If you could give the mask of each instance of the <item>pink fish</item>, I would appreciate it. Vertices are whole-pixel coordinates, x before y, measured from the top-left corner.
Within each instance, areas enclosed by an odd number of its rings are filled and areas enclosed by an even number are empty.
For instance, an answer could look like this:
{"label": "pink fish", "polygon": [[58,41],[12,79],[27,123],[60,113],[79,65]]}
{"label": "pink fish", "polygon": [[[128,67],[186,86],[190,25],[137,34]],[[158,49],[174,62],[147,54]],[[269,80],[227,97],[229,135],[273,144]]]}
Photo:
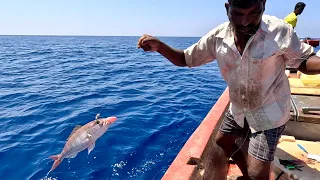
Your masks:
{"label": "pink fish", "polygon": [[96,119],[90,122],[83,126],[76,126],[73,130],[68,138],[66,143],[61,153],[57,155],[51,156],[49,157],[54,160],[54,162],[50,171],[48,172],[50,172],[57,168],[64,158],[74,158],[79,152],[85,150],[83,149],[88,149],[88,156],[93,149],[94,149],[95,145],[95,141],[106,132],[109,127],[110,124],[114,122],[118,118],[114,117],[102,118],[99,119],[99,114],[97,114]]}

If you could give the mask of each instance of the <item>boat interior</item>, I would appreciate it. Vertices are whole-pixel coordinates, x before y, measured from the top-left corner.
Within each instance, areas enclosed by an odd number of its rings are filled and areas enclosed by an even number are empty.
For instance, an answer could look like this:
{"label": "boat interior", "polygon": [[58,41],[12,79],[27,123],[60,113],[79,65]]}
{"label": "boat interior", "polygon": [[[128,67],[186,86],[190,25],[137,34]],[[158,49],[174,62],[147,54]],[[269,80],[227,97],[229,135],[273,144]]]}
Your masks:
{"label": "boat interior", "polygon": [[[320,80],[318,85],[303,84],[300,79],[296,76],[297,72],[291,71],[288,76],[291,89],[291,118],[287,124],[282,137],[280,138],[276,152],[275,159],[272,163],[272,168],[270,172],[270,179],[274,180],[277,179],[320,179],[320,161],[308,158],[308,154],[302,150],[303,147],[309,154],[320,155]],[[215,137],[225,113],[229,106],[229,93],[227,88],[199,126],[186,143],[164,175],[162,179],[166,180],[173,179],[200,179],[209,180],[236,179],[242,175],[238,167],[232,163],[232,159],[227,158],[222,150],[215,142]],[[237,146],[241,146],[241,151],[246,152],[248,147],[248,142],[244,142],[240,137],[236,142]],[[285,164],[284,162],[296,163],[297,169],[293,168],[294,164]]]}

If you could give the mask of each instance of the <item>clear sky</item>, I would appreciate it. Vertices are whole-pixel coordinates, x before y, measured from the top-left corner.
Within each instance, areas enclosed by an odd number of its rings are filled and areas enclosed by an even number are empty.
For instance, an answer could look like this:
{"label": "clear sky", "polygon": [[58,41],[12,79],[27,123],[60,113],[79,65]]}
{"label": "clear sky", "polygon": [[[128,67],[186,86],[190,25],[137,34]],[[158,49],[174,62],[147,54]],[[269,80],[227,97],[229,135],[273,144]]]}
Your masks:
{"label": "clear sky", "polygon": [[[219,24],[227,20],[224,4],[227,0],[161,0],[157,1],[153,0],[2,0],[0,6],[0,35],[82,35],[123,36],[139,36],[145,33],[157,36],[194,36],[198,37],[203,35]],[[298,17],[298,22],[296,30],[300,37],[320,37],[320,0],[303,0],[307,5],[302,15]],[[292,12],[298,0],[267,0],[266,10],[266,14],[274,15],[282,19],[288,14]]]}

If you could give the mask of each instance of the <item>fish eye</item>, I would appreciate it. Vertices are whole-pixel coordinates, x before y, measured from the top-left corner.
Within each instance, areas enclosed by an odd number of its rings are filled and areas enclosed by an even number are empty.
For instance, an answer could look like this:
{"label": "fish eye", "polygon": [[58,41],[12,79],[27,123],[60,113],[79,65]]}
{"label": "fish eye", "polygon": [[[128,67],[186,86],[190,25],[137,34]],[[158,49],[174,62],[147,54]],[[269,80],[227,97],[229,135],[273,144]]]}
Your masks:
{"label": "fish eye", "polygon": [[99,124],[101,122],[98,120],[97,119],[96,124]]}

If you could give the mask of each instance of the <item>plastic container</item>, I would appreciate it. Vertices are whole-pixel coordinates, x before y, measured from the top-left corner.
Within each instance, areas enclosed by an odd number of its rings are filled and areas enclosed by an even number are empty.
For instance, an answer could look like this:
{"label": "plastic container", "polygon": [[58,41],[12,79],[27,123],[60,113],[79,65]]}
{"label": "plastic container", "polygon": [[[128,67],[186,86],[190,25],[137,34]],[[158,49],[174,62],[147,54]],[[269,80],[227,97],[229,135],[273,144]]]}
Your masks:
{"label": "plastic container", "polygon": [[314,87],[316,86],[320,86],[320,77],[319,73],[318,75],[307,75],[302,73],[300,79],[302,83],[306,86],[310,86]]}

